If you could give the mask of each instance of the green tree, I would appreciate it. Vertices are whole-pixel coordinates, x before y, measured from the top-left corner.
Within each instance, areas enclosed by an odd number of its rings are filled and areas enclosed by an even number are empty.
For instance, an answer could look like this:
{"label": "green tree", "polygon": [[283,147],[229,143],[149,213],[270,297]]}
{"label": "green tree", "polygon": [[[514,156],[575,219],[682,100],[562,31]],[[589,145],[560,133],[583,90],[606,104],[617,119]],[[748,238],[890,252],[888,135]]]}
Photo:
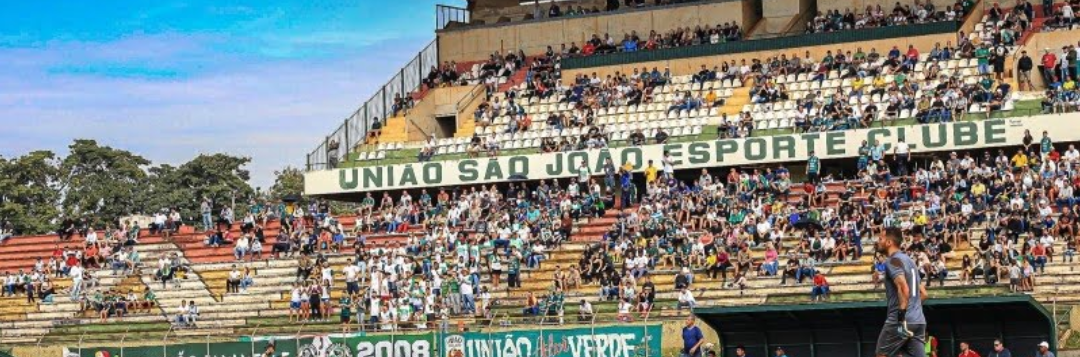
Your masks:
{"label": "green tree", "polygon": [[244,157],[236,157],[218,153],[220,154],[201,155],[181,165],[174,170],[163,167],[153,173],[163,190],[168,191],[171,198],[168,202],[174,207],[180,209],[182,216],[188,219],[197,216],[203,198],[209,198],[214,205],[215,212],[223,206],[231,205],[235,200],[238,217],[252,199],[255,198],[255,192],[249,183],[251,173],[244,168],[252,159]]}
{"label": "green tree", "polygon": [[137,199],[143,197],[140,193],[146,185],[147,174],[143,167],[152,164],[149,160],[131,152],[98,145],[94,140],[77,139],[69,148],[70,153],[62,161],[60,168],[60,180],[63,198],[62,205],[64,214],[72,217],[85,216],[98,228],[107,223],[115,222],[121,217],[134,213],[145,213],[148,207],[145,202]]}
{"label": "green tree", "polygon": [[58,204],[60,195],[57,186],[60,171],[58,167],[59,163],[55,154],[49,151],[35,151],[11,160],[0,159],[0,221],[9,221],[18,234],[42,234],[56,229],[55,225],[50,222],[59,216]]}
{"label": "green tree", "polygon": [[274,172],[275,177],[275,181],[269,192],[269,198],[275,201],[279,201],[288,196],[302,197],[304,189],[304,180],[303,173],[300,169],[288,166],[281,170]]}

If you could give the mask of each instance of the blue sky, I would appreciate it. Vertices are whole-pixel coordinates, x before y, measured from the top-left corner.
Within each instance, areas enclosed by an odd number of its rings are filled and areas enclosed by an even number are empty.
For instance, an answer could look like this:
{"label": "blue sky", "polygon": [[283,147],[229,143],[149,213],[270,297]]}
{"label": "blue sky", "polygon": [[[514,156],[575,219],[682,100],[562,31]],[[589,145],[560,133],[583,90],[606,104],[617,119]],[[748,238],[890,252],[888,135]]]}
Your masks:
{"label": "blue sky", "polygon": [[136,152],[157,163],[181,163],[203,152],[225,152],[252,157],[253,186],[269,187],[273,171],[287,165],[302,166],[306,154],[433,38],[435,3],[464,6],[465,0],[237,1],[56,1],[8,1],[0,13],[0,124],[0,156],[18,156],[32,150],[47,149],[63,153],[74,138],[91,138],[107,145]]}

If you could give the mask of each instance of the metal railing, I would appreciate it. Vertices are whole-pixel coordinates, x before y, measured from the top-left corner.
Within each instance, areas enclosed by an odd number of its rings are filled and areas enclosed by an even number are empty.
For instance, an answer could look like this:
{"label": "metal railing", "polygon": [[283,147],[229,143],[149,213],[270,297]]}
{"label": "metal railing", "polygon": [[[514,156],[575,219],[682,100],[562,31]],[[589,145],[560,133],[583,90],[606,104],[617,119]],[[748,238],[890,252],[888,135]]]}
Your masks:
{"label": "metal railing", "polygon": [[432,66],[438,66],[437,41],[433,40],[355,111],[334,131],[325,137],[313,151],[307,154],[306,167],[308,171],[334,168],[339,163],[347,159],[359,144],[363,143],[372,125],[377,121],[382,122],[393,113],[394,99],[399,96],[405,97],[420,88],[423,79]]}
{"label": "metal railing", "polygon": [[459,7],[437,4],[436,7],[436,22],[435,27],[436,31],[444,29],[451,23],[455,22],[464,24],[468,24],[471,19],[471,14],[468,9]]}

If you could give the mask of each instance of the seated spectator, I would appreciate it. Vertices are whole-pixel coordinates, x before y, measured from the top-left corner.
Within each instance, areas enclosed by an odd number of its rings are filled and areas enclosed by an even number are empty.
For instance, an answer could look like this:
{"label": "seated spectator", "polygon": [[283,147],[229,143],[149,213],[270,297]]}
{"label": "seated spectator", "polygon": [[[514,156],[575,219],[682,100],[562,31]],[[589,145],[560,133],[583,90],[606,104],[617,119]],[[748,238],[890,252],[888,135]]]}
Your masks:
{"label": "seated spectator", "polygon": [[827,300],[829,291],[829,286],[827,281],[824,275],[819,272],[815,272],[813,280],[813,287],[811,293],[811,301],[815,302]]}

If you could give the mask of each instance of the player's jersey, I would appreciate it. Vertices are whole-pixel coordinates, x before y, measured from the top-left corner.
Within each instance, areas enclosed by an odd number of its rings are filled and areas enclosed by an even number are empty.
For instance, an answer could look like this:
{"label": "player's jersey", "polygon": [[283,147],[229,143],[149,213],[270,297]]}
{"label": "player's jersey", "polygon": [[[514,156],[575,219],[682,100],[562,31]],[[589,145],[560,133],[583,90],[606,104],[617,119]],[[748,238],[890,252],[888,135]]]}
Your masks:
{"label": "player's jersey", "polygon": [[906,316],[906,320],[908,324],[926,324],[922,309],[922,299],[919,287],[921,283],[919,277],[918,268],[912,259],[903,252],[897,252],[889,257],[886,262],[886,284],[885,282],[888,312],[886,323],[898,323],[896,315],[900,307],[899,300],[899,293],[898,289],[893,282],[894,278],[902,274],[907,282],[909,293],[908,304]]}

